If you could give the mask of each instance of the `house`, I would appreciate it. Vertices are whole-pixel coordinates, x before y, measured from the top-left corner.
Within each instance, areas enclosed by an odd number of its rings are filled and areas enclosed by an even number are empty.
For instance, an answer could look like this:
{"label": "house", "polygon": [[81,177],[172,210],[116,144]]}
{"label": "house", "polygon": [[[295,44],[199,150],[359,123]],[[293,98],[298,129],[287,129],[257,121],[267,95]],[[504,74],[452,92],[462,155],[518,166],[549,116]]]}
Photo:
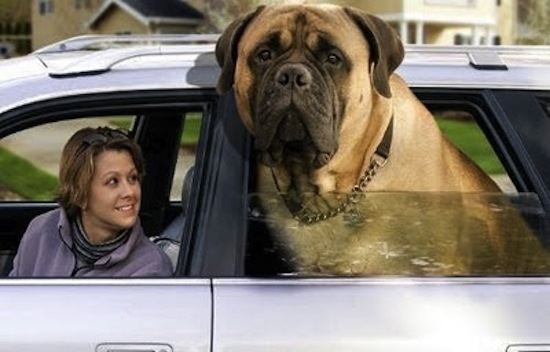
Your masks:
{"label": "house", "polygon": [[61,40],[78,35],[87,34],[165,33],[185,33],[192,32],[203,22],[203,15],[197,10],[183,0],[32,0],[32,23],[33,27],[32,46],[36,49]]}
{"label": "house", "polygon": [[175,33],[190,33],[195,32],[197,27],[203,22],[204,16],[197,10],[182,0],[160,0],[155,1],[147,0],[107,0],[90,20],[87,25],[93,33],[102,34],[109,34],[113,33],[124,34],[152,34]]}
{"label": "house", "polygon": [[0,0],[0,58],[25,54],[31,51],[31,8],[29,0]]}
{"label": "house", "polygon": [[517,16],[517,0],[387,0],[383,1],[375,0],[334,0],[330,2],[356,7],[377,15],[392,25],[400,34],[403,41],[409,44],[438,44],[442,45],[463,44],[488,45],[499,44],[513,44],[515,40],[515,24]]}
{"label": "house", "polygon": [[32,0],[32,45],[35,50],[52,43],[74,36],[88,33],[89,31],[83,25],[101,5],[104,0]]}

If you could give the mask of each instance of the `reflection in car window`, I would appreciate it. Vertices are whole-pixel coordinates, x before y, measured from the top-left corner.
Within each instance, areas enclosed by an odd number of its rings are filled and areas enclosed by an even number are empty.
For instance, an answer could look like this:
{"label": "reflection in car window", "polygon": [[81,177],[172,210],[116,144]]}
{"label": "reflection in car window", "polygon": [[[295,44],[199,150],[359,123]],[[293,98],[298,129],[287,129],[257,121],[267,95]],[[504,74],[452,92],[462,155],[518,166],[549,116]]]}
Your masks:
{"label": "reflection in car window", "polygon": [[0,183],[0,201],[54,201],[58,183],[57,178],[61,153],[63,146],[74,132],[83,127],[92,127],[107,126],[130,129],[135,118],[128,116],[105,116],[100,118],[92,117],[61,121],[45,124],[15,133],[0,140]]}
{"label": "reflection in car window", "polygon": [[395,275],[400,276],[494,276],[521,275],[546,275],[550,273],[550,253],[546,245],[550,234],[547,217],[535,193],[509,194],[497,193],[409,192],[368,192],[354,205],[342,213],[330,219],[311,225],[300,223],[292,218],[285,205],[283,194],[249,194],[249,232],[246,267],[248,275],[349,276]]}

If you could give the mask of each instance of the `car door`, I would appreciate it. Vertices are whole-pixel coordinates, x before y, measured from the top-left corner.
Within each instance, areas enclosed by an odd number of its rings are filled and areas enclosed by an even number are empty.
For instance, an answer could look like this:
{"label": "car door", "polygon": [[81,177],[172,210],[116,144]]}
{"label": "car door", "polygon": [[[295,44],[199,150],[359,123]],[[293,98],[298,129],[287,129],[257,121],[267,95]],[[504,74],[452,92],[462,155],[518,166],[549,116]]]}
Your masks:
{"label": "car door", "polygon": [[[206,190],[216,191],[217,197],[232,201],[233,207],[225,207],[213,198],[203,205],[210,210],[203,218],[211,248],[217,243],[215,251],[204,251],[202,271],[205,275],[217,277],[213,282],[213,351],[469,351],[547,351],[550,347],[550,335],[547,329],[550,324],[550,281],[547,274],[506,275],[505,271],[482,275],[464,272],[458,277],[423,277],[396,273],[391,276],[339,277],[303,277],[298,273],[270,270],[271,266],[281,266],[270,247],[256,254],[258,243],[250,243],[259,233],[244,219],[256,216],[247,198],[252,172],[236,170],[249,170],[253,165],[249,141],[238,144],[228,142],[244,132],[221,126],[236,126],[233,105],[229,98],[224,109],[226,122],[219,122],[219,131],[226,133],[216,144],[229,146],[212,155],[218,160],[228,160],[232,168],[215,168],[205,182],[212,185]],[[540,164],[530,164],[534,158],[528,158],[518,162],[517,154],[525,152],[524,146],[508,136],[516,134],[490,92],[426,90],[416,92],[428,106],[459,110],[466,106],[479,113],[479,122],[496,151],[515,187],[509,199],[538,232],[542,245],[548,236],[546,194],[540,184]],[[527,144],[531,153],[537,150],[535,141]],[[512,106],[511,95],[499,94]],[[532,124],[543,116],[530,115]],[[534,187],[532,180],[539,180],[539,188]],[[387,251],[388,259],[395,254]],[[415,263],[423,265],[420,257]],[[492,134],[503,129],[504,133]],[[537,158],[545,158],[537,152]]]}
{"label": "car door", "polygon": [[[6,324],[0,336],[0,350],[37,351],[210,351],[212,314],[211,283],[208,278],[186,278],[187,262],[184,257],[172,278],[145,279],[119,278],[91,279],[57,278],[10,278],[6,277],[18,244],[27,224],[34,216],[57,206],[51,193],[45,196],[20,196],[0,202],[0,229],[4,275],[0,279],[0,316]],[[183,211],[178,194],[174,200],[169,190],[182,180],[173,181],[181,153],[179,145],[183,125],[189,122],[189,114],[200,114],[201,119],[208,121],[212,95],[201,93],[198,100],[196,94],[177,91],[159,93],[151,91],[130,94],[112,93],[64,98],[39,103],[0,115],[0,140],[3,150],[15,160],[12,164],[3,161],[4,176],[8,174],[5,170],[20,162],[26,167],[16,175],[25,179],[37,169],[48,170],[44,158],[35,159],[26,154],[23,145],[30,145],[44,154],[48,148],[40,147],[41,137],[61,136],[66,139],[80,125],[112,124],[116,127],[126,127],[142,147],[148,166],[143,185],[142,209],[140,216],[147,234],[153,236],[162,234],[162,229]],[[185,233],[182,222],[178,239],[180,243],[193,243],[191,231]],[[199,142],[197,129],[192,149],[201,151],[205,146]],[[64,142],[54,138],[46,138],[50,143],[62,146]],[[192,224],[194,216],[191,210],[186,214],[186,221]],[[202,172],[201,159],[194,160],[198,173]],[[46,177],[41,172],[39,180],[46,180],[56,175],[53,171]],[[201,184],[198,178],[192,185],[200,188]],[[33,132],[42,128],[42,135]],[[185,164],[187,168],[190,161],[186,159]]]}
{"label": "car door", "polygon": [[163,279],[105,279],[101,280],[69,279],[12,279],[2,278],[0,282],[0,315],[7,324],[0,335],[1,350],[6,351],[152,351],[210,351],[211,304],[209,280],[177,278]]}
{"label": "car door", "polygon": [[[550,325],[550,311],[549,306],[550,282],[547,278],[531,279],[479,279],[406,279],[392,278],[328,279],[287,278],[267,279],[243,279],[214,279],[214,351],[336,351],[454,351],[505,352],[510,345],[523,344],[527,351],[544,351],[544,345],[550,346],[550,336],[546,327]],[[527,345],[538,345],[538,349],[527,349]]]}

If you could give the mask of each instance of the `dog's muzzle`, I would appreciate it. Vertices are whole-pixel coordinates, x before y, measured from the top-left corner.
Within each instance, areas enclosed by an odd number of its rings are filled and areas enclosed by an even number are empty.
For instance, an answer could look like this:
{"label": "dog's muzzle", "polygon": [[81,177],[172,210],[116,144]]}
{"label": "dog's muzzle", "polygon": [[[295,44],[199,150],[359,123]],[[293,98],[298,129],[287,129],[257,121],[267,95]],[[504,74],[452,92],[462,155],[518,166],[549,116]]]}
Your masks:
{"label": "dog's muzzle", "polygon": [[276,165],[286,156],[298,158],[315,168],[318,168],[328,163],[336,151],[337,147],[334,124],[335,120],[333,105],[333,96],[321,76],[305,63],[283,63],[258,91],[256,123],[255,127],[256,135],[256,147],[261,153],[260,161],[270,166]]}

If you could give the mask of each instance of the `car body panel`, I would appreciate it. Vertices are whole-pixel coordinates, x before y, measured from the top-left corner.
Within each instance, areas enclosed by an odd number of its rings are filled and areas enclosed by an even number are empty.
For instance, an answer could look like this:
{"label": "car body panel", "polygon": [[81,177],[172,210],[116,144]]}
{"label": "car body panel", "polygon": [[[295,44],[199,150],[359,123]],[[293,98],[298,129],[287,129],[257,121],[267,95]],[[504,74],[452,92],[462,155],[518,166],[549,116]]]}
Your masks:
{"label": "car body panel", "polygon": [[[18,61],[6,60],[0,68],[10,66],[10,71],[19,72],[14,77],[22,81],[10,84],[10,75],[0,77],[0,88],[5,94],[0,95],[0,114],[16,107],[41,100],[86,93],[112,92],[128,90],[214,88],[220,71],[215,59],[213,44],[196,45],[159,45],[135,47],[124,50],[117,47],[100,51],[38,52]],[[411,87],[481,88],[510,89],[550,90],[550,47],[531,48],[525,53],[525,48],[503,47],[498,49],[508,70],[474,69],[468,58],[469,53],[491,50],[491,47],[444,47],[411,45],[406,47],[407,54],[403,63],[397,70]],[[533,67],[537,67],[537,74],[533,76]]]}
{"label": "car body panel", "polygon": [[304,279],[280,278],[276,280],[214,279],[214,351],[381,351],[434,351],[504,352],[511,344],[550,344],[547,328],[550,324],[550,307],[547,303],[550,296],[550,280],[546,278],[519,279],[515,278],[487,279],[405,279],[396,277],[377,279]]}
{"label": "car body panel", "polygon": [[1,86],[7,86],[11,83],[17,80],[30,78],[30,77],[43,75],[47,72],[46,67],[40,60],[38,57],[31,55],[27,56],[0,61],[0,71],[2,74],[0,77]]}
{"label": "car body panel", "polygon": [[0,316],[6,324],[0,333],[1,350],[26,352],[35,351],[54,351],[61,352],[88,351],[93,352],[98,344],[134,344],[149,343],[166,344],[176,351],[189,351],[206,352],[210,351],[210,341],[211,293],[210,280],[190,279],[50,279],[2,279],[0,283]]}

